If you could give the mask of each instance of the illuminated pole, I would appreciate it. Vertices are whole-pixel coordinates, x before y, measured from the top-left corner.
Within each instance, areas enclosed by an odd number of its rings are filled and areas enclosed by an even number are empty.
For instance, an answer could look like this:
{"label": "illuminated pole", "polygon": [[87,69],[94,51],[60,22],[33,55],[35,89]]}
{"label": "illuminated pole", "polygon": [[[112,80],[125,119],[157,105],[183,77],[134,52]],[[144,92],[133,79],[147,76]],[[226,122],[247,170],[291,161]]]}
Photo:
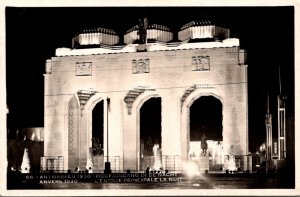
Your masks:
{"label": "illuminated pole", "polygon": [[107,162],[109,162],[109,155],[108,146],[109,142],[108,144],[108,137],[109,139],[108,134],[108,112],[109,102],[109,98],[107,98],[107,111],[106,109],[107,115],[106,113],[107,117],[106,119],[107,121],[107,128],[106,126],[107,130]]}
{"label": "illuminated pole", "polygon": [[256,162],[257,160],[256,165],[258,165],[259,161],[258,163],[259,157],[259,153],[260,152],[256,151]]}
{"label": "illuminated pole", "polygon": [[278,158],[279,160],[287,158],[286,157],[286,125],[285,108],[285,103],[286,97],[282,95],[281,90],[281,83],[280,70],[280,66],[279,69],[279,95],[277,96],[278,118]]}
{"label": "illuminated pole", "polygon": [[272,159],[272,114],[269,113],[269,94],[268,92],[267,107],[267,112],[265,120],[266,128],[266,157],[267,161]]}
{"label": "illuminated pole", "polygon": [[105,162],[105,166],[104,173],[106,174],[110,174],[111,172],[110,164],[109,159],[109,155],[108,146],[109,148],[108,141],[109,138],[108,137],[109,132],[108,134],[108,112],[109,108],[110,98],[105,99],[107,100],[107,107],[106,116],[107,120],[106,125],[107,123],[106,127],[107,125],[106,129],[107,127],[107,162]]}

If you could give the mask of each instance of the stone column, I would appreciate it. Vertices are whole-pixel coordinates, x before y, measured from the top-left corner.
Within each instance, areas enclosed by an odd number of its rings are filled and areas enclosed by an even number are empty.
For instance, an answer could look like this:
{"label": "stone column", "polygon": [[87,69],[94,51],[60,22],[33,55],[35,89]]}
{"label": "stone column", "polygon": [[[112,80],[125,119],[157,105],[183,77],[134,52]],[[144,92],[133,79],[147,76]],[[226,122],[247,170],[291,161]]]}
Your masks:
{"label": "stone column", "polygon": [[46,157],[49,156],[62,156],[66,157],[68,155],[67,154],[64,148],[65,147],[64,128],[64,105],[65,97],[63,96],[58,96],[52,95],[46,96],[49,93],[45,92],[45,105],[44,110],[45,108],[44,115],[44,126],[45,130],[44,135],[44,143],[45,145],[44,150],[44,154]]}
{"label": "stone column", "polygon": [[179,170],[179,161],[181,157],[181,153],[180,151],[181,147],[180,124],[180,100],[178,96],[170,90],[166,90],[166,91],[162,93],[162,115],[161,113],[162,121],[162,129],[161,133],[162,139],[162,145],[163,167],[164,169],[175,170]]}
{"label": "stone column", "polygon": [[[110,102],[108,109],[108,137],[109,155],[109,159],[111,163],[111,169],[114,170],[120,170],[121,164],[120,162],[122,158],[121,157],[123,154],[122,145],[123,141],[121,140],[122,138],[122,120],[121,116],[124,115],[121,113],[122,103],[121,105],[122,100],[119,98],[118,94],[111,94],[110,96],[109,94]],[[104,134],[107,135],[107,130],[104,130]],[[105,114],[106,117],[106,108],[104,112]],[[107,153],[105,150],[105,154],[108,154]],[[106,121],[105,119],[105,123],[106,125]],[[104,139],[107,140],[107,138]],[[105,149],[106,150],[106,146]]]}
{"label": "stone column", "polygon": [[87,133],[87,114],[83,114],[83,116],[80,116],[79,137],[79,165],[80,169],[84,169],[86,168],[88,153],[89,143],[88,143],[90,139],[86,139],[88,138]]}
{"label": "stone column", "polygon": [[130,116],[127,112],[126,104],[124,102],[124,109],[125,107],[124,114],[124,122],[123,141],[123,148],[124,152],[123,155],[124,157],[123,162],[124,170],[133,170],[137,169],[137,157],[138,153],[137,148],[137,142],[136,123],[137,122],[135,109],[133,109],[133,111],[131,115]]}

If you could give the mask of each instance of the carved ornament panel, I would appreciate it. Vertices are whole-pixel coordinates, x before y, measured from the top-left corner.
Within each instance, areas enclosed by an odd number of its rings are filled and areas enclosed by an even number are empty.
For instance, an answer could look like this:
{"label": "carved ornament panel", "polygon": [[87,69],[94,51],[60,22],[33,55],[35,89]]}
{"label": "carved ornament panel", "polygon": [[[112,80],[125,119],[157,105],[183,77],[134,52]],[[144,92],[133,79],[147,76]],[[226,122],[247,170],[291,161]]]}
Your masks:
{"label": "carved ornament panel", "polygon": [[76,62],[76,76],[91,76],[92,74],[92,62]]}
{"label": "carved ornament panel", "polygon": [[192,59],[192,71],[209,71],[210,69],[210,61],[209,56],[193,56]]}
{"label": "carved ornament panel", "polygon": [[132,70],[133,74],[148,73],[150,73],[150,59],[146,58],[148,59],[133,59],[132,62]]}

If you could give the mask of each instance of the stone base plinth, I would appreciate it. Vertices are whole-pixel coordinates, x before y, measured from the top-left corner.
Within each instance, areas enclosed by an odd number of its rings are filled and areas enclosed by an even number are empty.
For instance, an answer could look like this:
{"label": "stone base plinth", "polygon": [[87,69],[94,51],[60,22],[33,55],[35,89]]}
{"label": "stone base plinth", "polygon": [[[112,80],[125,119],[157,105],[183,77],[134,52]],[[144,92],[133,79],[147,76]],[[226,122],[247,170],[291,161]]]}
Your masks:
{"label": "stone base plinth", "polygon": [[273,160],[275,169],[281,169],[286,167],[286,161],[284,160]]}
{"label": "stone base plinth", "polygon": [[93,163],[94,167],[93,169],[97,171],[105,170],[104,169],[104,157],[102,156],[94,156],[93,159]]}
{"label": "stone base plinth", "polygon": [[204,171],[209,170],[209,157],[207,156],[199,156],[198,165],[198,170],[201,172],[206,172]]}

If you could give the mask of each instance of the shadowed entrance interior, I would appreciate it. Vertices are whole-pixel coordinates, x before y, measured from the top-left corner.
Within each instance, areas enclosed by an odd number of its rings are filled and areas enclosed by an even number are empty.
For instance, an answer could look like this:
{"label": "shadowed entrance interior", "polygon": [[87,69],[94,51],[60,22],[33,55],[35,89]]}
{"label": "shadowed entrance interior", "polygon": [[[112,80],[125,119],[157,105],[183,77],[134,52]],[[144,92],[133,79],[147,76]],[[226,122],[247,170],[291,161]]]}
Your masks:
{"label": "shadowed entrance interior", "polygon": [[[208,156],[209,160],[209,170],[221,170],[223,162],[222,149],[223,148],[222,143],[223,139],[222,130],[223,130],[222,123],[222,104],[219,99],[212,96],[202,96],[194,101],[190,109],[190,139],[189,148],[190,146],[189,155],[190,160],[197,160],[200,155],[204,155]],[[202,146],[202,141],[204,145],[205,140],[208,146]],[[206,153],[201,149],[204,147],[206,147]]]}
{"label": "shadowed entrance interior", "polygon": [[161,98],[151,98],[145,102],[142,106],[140,110],[140,160],[141,158],[140,166],[140,170],[144,170],[148,167],[153,167],[154,163],[154,156],[153,149],[154,145],[158,145],[160,153],[156,153],[161,156],[161,102]]}
{"label": "shadowed entrance interior", "polygon": [[190,141],[201,141],[202,134],[205,133],[207,140],[212,140],[216,141],[218,140],[222,141],[223,137],[222,136],[222,105],[220,101],[214,97],[212,96],[203,96],[194,101],[194,102],[190,108]]}
{"label": "shadowed entrance interior", "polygon": [[92,112],[92,152],[94,163],[94,169],[97,170],[101,170],[105,167],[103,165],[104,159],[103,157],[104,153],[104,101],[102,100],[103,101],[98,102],[94,108]]}

